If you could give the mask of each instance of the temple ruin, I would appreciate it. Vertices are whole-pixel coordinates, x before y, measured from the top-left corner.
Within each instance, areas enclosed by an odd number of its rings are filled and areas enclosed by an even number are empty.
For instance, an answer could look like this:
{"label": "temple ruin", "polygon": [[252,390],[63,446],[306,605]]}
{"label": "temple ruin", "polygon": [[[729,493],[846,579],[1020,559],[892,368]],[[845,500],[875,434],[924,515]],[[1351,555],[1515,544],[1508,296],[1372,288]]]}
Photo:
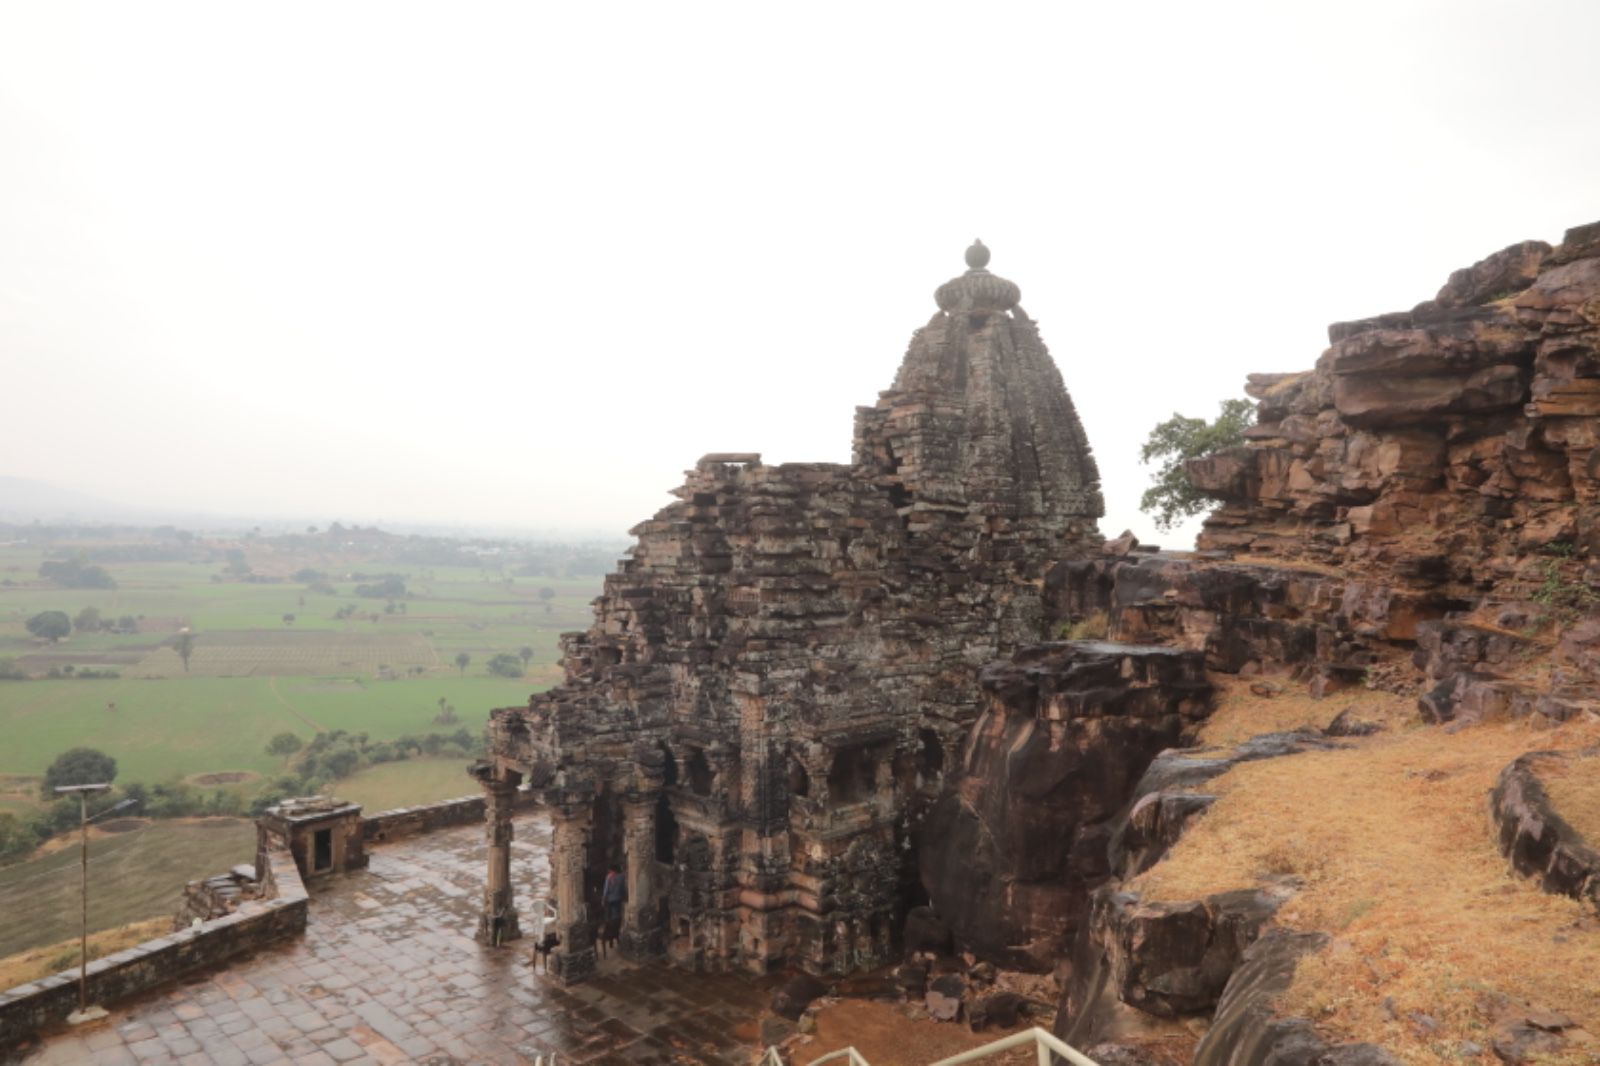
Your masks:
{"label": "temple ruin", "polygon": [[781,964],[832,974],[883,963],[917,881],[910,829],[935,798],[979,710],[978,668],[1046,635],[1041,582],[1048,565],[1098,548],[1102,503],[1096,466],[1066,387],[1013,283],[986,270],[990,252],[978,241],[966,252],[967,272],[937,288],[938,312],[913,336],[892,388],[857,412],[852,463],[763,464],[755,453],[713,453],[699,460],[671,504],[631,531],[638,543],[605,585],[588,631],[563,635],[565,682],[519,706],[492,712],[488,761],[475,770],[488,794],[490,858],[479,937],[489,943],[519,936],[509,872],[512,797],[524,781],[539,790],[554,819],[553,872],[561,941],[551,969],[569,982],[592,973],[600,883],[609,864],[627,872],[622,949],[635,958],[664,954],[686,969],[766,971]]}

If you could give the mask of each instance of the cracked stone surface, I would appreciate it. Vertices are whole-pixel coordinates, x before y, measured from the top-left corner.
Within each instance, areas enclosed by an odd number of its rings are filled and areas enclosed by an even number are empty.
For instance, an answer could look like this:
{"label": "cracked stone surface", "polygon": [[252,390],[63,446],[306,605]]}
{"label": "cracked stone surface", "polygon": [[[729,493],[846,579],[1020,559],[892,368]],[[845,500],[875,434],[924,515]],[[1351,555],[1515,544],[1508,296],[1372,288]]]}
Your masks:
{"label": "cracked stone surface", "polygon": [[[582,986],[565,988],[531,967],[528,941],[494,950],[474,942],[486,848],[481,825],[430,834],[373,850],[369,869],[346,875],[313,895],[306,937],[117,1006],[108,1020],[85,1032],[48,1034],[23,1060],[31,1066],[60,1063],[130,1066],[149,1063],[236,1066],[422,1063],[520,1063],[556,1052],[561,1063],[747,1063],[757,1046],[756,1020],[772,994],[775,980],[744,975],[685,975],[658,964],[637,965],[615,956],[601,961],[598,976]],[[542,811],[517,817],[512,868],[519,910],[528,915],[534,899],[548,895],[550,827]]]}

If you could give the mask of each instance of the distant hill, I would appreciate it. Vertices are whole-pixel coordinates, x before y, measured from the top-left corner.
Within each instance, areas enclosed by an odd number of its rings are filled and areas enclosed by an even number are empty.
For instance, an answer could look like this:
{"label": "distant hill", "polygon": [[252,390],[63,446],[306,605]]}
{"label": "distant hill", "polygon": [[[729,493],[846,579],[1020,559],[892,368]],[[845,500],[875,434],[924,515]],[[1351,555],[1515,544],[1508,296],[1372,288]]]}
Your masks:
{"label": "distant hill", "polygon": [[145,513],[142,509],[43,481],[0,475],[0,520],[11,521],[107,520],[137,518]]}

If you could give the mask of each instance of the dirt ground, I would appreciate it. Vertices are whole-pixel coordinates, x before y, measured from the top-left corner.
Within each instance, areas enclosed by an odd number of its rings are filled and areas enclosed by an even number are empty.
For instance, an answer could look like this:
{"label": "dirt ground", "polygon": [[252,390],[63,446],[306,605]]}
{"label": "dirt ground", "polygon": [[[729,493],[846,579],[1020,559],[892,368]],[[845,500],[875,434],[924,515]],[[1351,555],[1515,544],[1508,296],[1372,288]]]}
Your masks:
{"label": "dirt ground", "polygon": [[[982,1033],[971,1033],[965,1023],[942,1023],[909,1016],[906,1005],[874,1001],[840,999],[820,1009],[816,1016],[817,1027],[809,1042],[792,1047],[792,1061],[802,1064],[851,1045],[873,1066],[922,1066],[988,1043],[1027,1027],[1026,1023],[1009,1030],[991,1029]],[[1003,1066],[1024,1066],[1038,1061],[1033,1050],[1019,1049],[985,1061]]]}

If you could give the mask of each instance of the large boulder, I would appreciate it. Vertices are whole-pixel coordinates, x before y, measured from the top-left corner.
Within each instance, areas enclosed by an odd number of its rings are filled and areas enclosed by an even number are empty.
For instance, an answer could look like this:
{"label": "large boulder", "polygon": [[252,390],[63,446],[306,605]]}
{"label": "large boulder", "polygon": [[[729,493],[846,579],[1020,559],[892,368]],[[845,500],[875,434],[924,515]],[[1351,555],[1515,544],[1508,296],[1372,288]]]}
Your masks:
{"label": "large boulder", "polygon": [[1214,1007],[1246,948],[1255,941],[1289,893],[1282,890],[1238,890],[1187,901],[1145,903],[1131,893],[1102,892],[1096,899],[1091,935],[1097,937],[1110,959],[1111,975],[1119,1001],[1156,1016],[1169,1017],[1207,1013]]}
{"label": "large boulder", "polygon": [[1491,813],[1497,827],[1500,848],[1519,872],[1539,878],[1545,891],[1585,900],[1600,913],[1600,852],[1565,820],[1553,806],[1539,775],[1540,766],[1576,757],[1551,752],[1533,752],[1520,757],[1503,769],[1490,796]]}
{"label": "large boulder", "polygon": [[1507,677],[1525,664],[1530,641],[1506,630],[1492,629],[1453,620],[1431,619],[1419,623],[1416,628],[1417,643],[1413,658],[1414,664],[1436,680],[1447,678],[1464,671],[1495,677]]}
{"label": "large boulder", "polygon": [[1493,719],[1522,718],[1542,711],[1540,694],[1528,686],[1520,683],[1470,671],[1463,671],[1447,678],[1421,696],[1418,702],[1419,712],[1424,720],[1433,723],[1457,722],[1470,723]]}
{"label": "large boulder", "polygon": [[1460,308],[1490,302],[1519,292],[1531,285],[1553,249],[1547,242],[1530,240],[1509,246],[1468,267],[1453,272],[1432,302],[1439,308]]}
{"label": "large boulder", "polygon": [[969,1026],[973,1032],[980,1032],[991,1027],[1009,1029],[1016,1026],[1027,1001],[1023,996],[1011,991],[998,991],[978,999],[969,1006],[968,1013]]}
{"label": "large boulder", "polygon": [[954,934],[958,948],[1005,966],[1047,972],[1068,945],[1092,887],[1108,878],[1107,849],[1113,823],[1156,753],[1179,743],[1209,713],[1211,691],[1200,652],[1093,642],[1071,642],[1030,647],[983,671],[986,707],[971,731],[964,768],[927,817],[920,835],[920,872],[929,897]]}
{"label": "large boulder", "polygon": [[953,1022],[959,1019],[967,988],[966,983],[961,976],[954,974],[946,974],[932,980],[927,986],[924,999],[924,1005],[930,1017],[936,1021]]}
{"label": "large boulder", "polygon": [[907,953],[928,952],[940,955],[953,952],[953,937],[949,926],[929,906],[916,906],[908,911],[904,925],[903,947]]}

